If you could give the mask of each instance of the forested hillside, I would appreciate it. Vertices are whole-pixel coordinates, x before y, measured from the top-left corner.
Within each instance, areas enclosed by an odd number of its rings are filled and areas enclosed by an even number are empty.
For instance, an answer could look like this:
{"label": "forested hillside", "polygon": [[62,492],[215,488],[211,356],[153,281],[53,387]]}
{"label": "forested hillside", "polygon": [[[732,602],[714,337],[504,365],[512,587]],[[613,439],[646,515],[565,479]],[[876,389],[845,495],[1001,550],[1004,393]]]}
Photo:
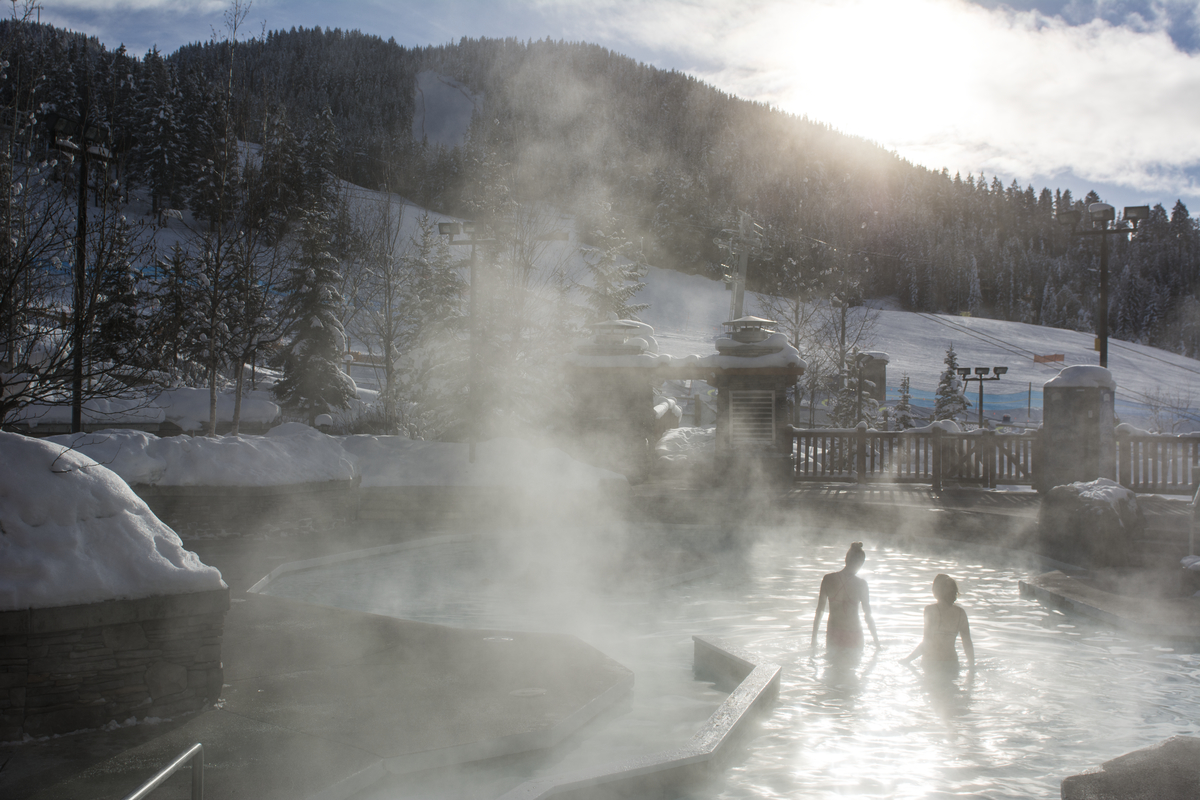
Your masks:
{"label": "forested hillside", "polygon": [[[315,30],[280,32],[238,47],[238,95],[255,127],[272,102],[305,122],[329,103],[345,143],[338,169],[362,185],[387,184],[429,207],[477,215],[488,186],[502,185],[513,200],[549,199],[601,227],[619,225],[627,237],[642,237],[649,262],[685,271],[720,275],[721,252],[712,242],[722,229],[736,228],[739,208],[765,227],[765,250],[750,269],[751,284],[759,290],[805,294],[835,291],[854,296],[895,296],[909,310],[967,313],[1059,327],[1091,330],[1099,299],[1097,242],[1074,238],[1053,218],[1057,210],[1104,199],[1003,181],[1000,176],[951,176],[912,165],[872,144],[724,93],[680,73],[658,70],[592,44],[465,39],[456,44],[412,50],[355,32]],[[1153,206],[1151,220],[1132,242],[1115,241],[1111,259],[1110,323],[1113,335],[1195,356],[1200,354],[1200,234],[1185,205]],[[486,98],[467,145],[452,152],[424,147],[410,138],[413,76],[427,68],[457,79]],[[228,68],[220,44],[185,47],[171,62],[217,78]]]}
{"label": "forested hillside", "polygon": [[[529,421],[553,392],[532,374],[585,318],[615,305],[637,274],[623,259],[720,277],[724,242],[744,211],[764,230],[748,271],[751,288],[801,300],[893,296],[908,310],[961,313],[1090,331],[1098,306],[1097,242],[1069,236],[1054,214],[1101,198],[1007,183],[998,176],[951,176],[912,165],[873,144],[723,93],[684,74],[659,70],[591,44],[484,39],[412,49],[359,32],[293,29],[245,39],[232,18],[226,35],[170,54],[109,51],[93,39],[25,21],[1,22],[4,192],[0,244],[6,375],[0,415],[82,384],[97,393],[149,379],[212,387],[244,380],[236,365],[269,361],[283,371],[281,396],[301,418],[348,400],[334,368],[347,326],[388,364],[386,428],[404,413],[421,417],[408,431],[452,432],[464,416],[461,337],[464,298],[444,242],[426,220],[417,241],[402,243],[390,201],[368,211],[347,201],[341,181],[405,196],[426,208],[478,221],[490,286],[479,311],[497,409]],[[1200,356],[1200,231],[1183,204],[1156,207],[1131,241],[1113,237],[1110,325],[1114,336]],[[449,149],[413,139],[414,85],[423,70],[458,80],[483,100],[463,146]],[[582,285],[539,260],[554,226],[547,209],[573,214],[595,281]],[[562,314],[536,313],[532,295],[561,300]],[[171,251],[162,253],[164,228],[179,231]],[[618,288],[599,297],[587,285]]]}

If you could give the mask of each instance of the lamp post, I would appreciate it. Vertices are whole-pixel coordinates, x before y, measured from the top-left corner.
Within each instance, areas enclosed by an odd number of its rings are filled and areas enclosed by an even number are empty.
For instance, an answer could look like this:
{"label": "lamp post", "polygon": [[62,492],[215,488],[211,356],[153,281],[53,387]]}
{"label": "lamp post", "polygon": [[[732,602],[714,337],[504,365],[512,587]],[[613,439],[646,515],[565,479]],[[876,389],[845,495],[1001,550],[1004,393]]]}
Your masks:
{"label": "lamp post", "polygon": [[[1149,206],[1124,207],[1122,221],[1118,224],[1115,220],[1115,208],[1107,203],[1091,203],[1087,209],[1087,217],[1090,229],[1076,230],[1085,215],[1079,208],[1061,212],[1057,216],[1060,223],[1071,226],[1071,234],[1077,236],[1098,236],[1100,240],[1100,303],[1097,322],[1097,337],[1099,341],[1100,367],[1108,368],[1108,238],[1112,235],[1126,235],[1136,231],[1138,223],[1149,218],[1150,212]],[[1131,222],[1133,227],[1125,227],[1124,222]]]}
{"label": "lamp post", "polygon": [[[474,463],[476,458],[477,427],[479,412],[477,332],[478,317],[477,310],[478,302],[476,284],[476,245],[492,243],[493,239],[476,239],[474,222],[438,222],[439,235],[449,236],[449,245],[471,245],[469,273],[469,316],[470,320],[469,335],[468,420],[468,463]],[[455,236],[464,234],[469,238],[456,240]]]}
{"label": "lamp post", "polygon": [[983,367],[973,367],[974,376],[971,376],[972,368],[958,368],[957,371],[964,382],[975,381],[979,382],[978,417],[978,425],[979,429],[984,429],[984,411],[983,402],[985,381],[998,380],[1008,371],[1007,367],[998,366],[993,368]]}
{"label": "lamp post", "polygon": [[[468,463],[475,463],[481,403],[478,381],[478,294],[476,285],[477,269],[476,249],[478,245],[494,244],[497,240],[493,238],[477,238],[475,221],[438,222],[438,233],[448,237],[450,246],[471,245],[469,273],[469,315],[470,319],[469,348],[470,359],[468,393],[468,445]],[[530,241],[569,241],[568,232],[554,229],[542,235],[532,237]],[[466,239],[455,239],[459,235],[466,235]]]}
{"label": "lamp post", "polygon": [[862,404],[863,384],[862,375],[864,364],[871,362],[875,359],[871,354],[863,352],[859,352],[854,355],[854,360],[857,371],[856,392],[856,410],[855,421],[856,425],[863,421],[862,412]]}

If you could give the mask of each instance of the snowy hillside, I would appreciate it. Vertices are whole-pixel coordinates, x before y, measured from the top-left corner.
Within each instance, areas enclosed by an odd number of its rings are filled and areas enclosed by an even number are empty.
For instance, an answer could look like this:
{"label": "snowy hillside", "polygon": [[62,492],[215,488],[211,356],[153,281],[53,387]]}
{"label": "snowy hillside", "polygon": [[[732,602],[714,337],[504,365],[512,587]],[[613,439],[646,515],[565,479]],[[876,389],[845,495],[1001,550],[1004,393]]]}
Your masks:
{"label": "snowy hillside", "polygon": [[[1034,421],[1039,418],[1042,385],[1069,364],[1098,364],[1092,334],[981,318],[916,313],[879,309],[876,333],[865,349],[887,352],[891,360],[887,368],[889,401],[895,401],[902,376],[909,375],[914,405],[931,407],[947,347],[953,344],[961,367],[1006,366],[1010,370],[1001,380],[985,384],[984,411],[990,417],[1010,412],[1014,420],[1023,420],[1027,405],[1032,405]],[[661,351],[671,355],[712,352],[712,339],[729,315],[729,294],[719,281],[652,268],[638,300],[652,304],[640,317],[654,327]],[[1197,429],[1200,424],[1200,362],[1154,348],[1110,339],[1110,368],[1117,382],[1117,415],[1136,424],[1149,418],[1147,400],[1157,394],[1186,402]],[[1034,363],[1034,355],[1063,354],[1064,361],[1056,363]],[[748,312],[768,316],[748,299]],[[977,386],[972,384],[968,395],[975,403]]]}

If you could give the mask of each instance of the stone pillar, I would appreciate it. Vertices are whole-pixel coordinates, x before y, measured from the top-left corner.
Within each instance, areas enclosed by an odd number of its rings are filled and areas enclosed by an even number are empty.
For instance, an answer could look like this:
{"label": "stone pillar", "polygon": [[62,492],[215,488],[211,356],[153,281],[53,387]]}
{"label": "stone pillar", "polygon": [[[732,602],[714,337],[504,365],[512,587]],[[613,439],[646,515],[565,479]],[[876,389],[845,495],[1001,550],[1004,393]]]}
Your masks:
{"label": "stone pillar", "polygon": [[1109,370],[1094,366],[1071,366],[1043,385],[1043,419],[1036,487],[1040,491],[1047,491],[1055,486],[1115,477],[1115,425],[1114,402],[1116,385]]}

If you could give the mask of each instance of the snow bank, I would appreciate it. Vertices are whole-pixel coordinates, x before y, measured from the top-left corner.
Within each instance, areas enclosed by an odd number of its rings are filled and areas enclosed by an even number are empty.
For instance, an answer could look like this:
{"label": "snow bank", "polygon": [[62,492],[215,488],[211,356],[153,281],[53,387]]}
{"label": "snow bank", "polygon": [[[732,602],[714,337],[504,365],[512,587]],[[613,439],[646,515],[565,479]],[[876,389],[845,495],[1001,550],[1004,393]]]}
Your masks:
{"label": "snow bank", "polygon": [[[82,404],[82,422],[86,425],[101,425],[160,424],[166,417],[164,411],[151,398],[120,397],[108,399],[90,399]],[[9,423],[27,425],[31,428],[41,425],[70,424],[72,420],[72,408],[69,402],[58,404],[32,403],[14,412]]]}
{"label": "snow bank", "polygon": [[218,570],[202,563],[196,555],[184,549],[178,536],[158,519],[116,474],[83,454],[46,441],[0,431],[0,601],[0,610],[50,607],[219,589],[225,587]]}
{"label": "snow bank", "polygon": [[478,443],[475,463],[468,463],[468,444],[419,441],[395,437],[358,435],[343,439],[344,450],[354,458],[364,487],[415,486],[506,486],[527,488],[549,493],[571,489],[596,488],[603,482],[626,480],[624,475],[578,462],[559,449],[542,449],[522,440],[503,438]]}
{"label": "snow bank", "polygon": [[706,458],[711,459],[715,450],[715,427],[678,427],[666,431],[655,445],[655,452],[658,458],[669,463],[685,463]]}
{"label": "snow bank", "polygon": [[[210,398],[209,389],[191,388],[178,388],[163,391],[156,400],[156,404],[162,408],[166,420],[186,431],[199,431],[207,428],[210,414],[209,408]],[[269,424],[280,416],[280,407],[270,399],[270,395],[266,391],[256,390],[243,397],[240,413],[240,422],[247,424]],[[235,398],[231,393],[219,393],[217,400],[217,419],[221,422],[232,422]]]}
{"label": "snow bank", "polygon": [[73,447],[93,459],[105,465],[128,483],[168,486],[266,486],[353,479],[357,473],[351,460],[342,449],[339,440],[300,423],[286,423],[270,430],[265,436],[190,437],[184,436],[161,438],[135,431],[111,430],[88,434],[73,434],[51,437],[49,441]]}

